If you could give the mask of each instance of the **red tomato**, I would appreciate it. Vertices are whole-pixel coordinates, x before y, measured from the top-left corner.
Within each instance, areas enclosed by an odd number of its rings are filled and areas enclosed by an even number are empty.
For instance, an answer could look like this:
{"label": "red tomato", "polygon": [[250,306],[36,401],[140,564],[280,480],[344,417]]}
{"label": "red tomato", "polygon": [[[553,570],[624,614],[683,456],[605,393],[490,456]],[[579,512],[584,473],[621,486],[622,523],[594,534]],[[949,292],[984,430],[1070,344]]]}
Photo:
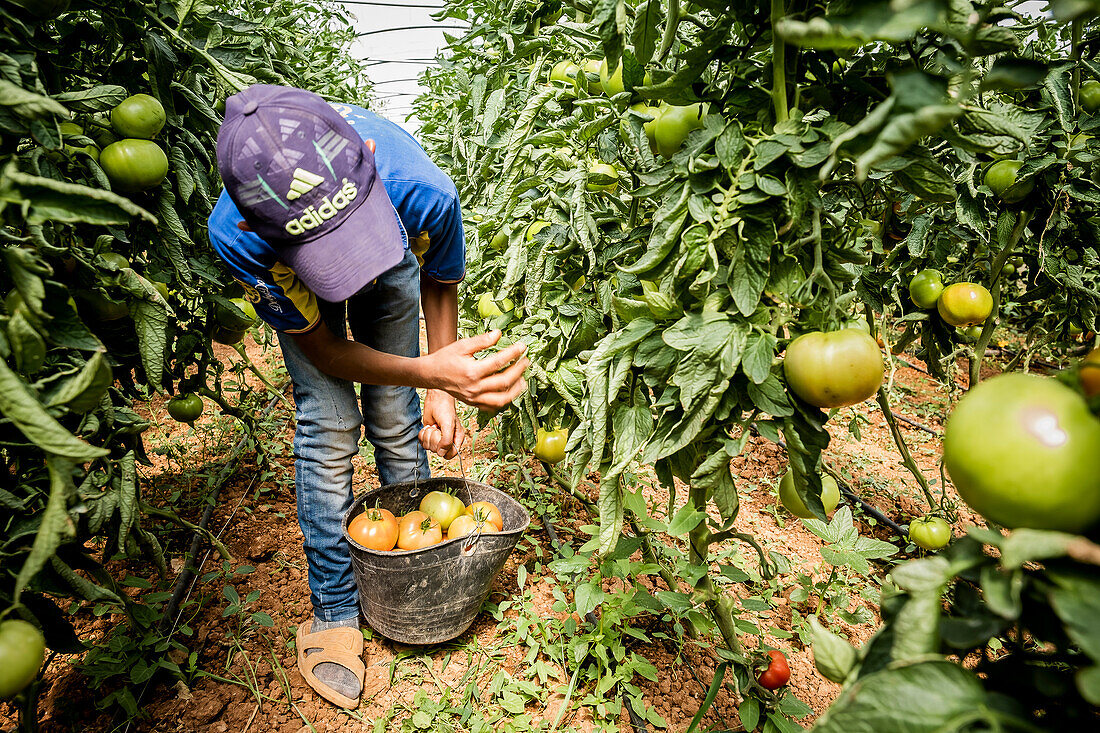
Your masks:
{"label": "red tomato", "polygon": [[471,516],[476,520],[484,522],[495,527],[495,531],[499,532],[503,530],[503,524],[501,515],[498,508],[492,503],[485,501],[471,503],[466,510],[466,514]]}
{"label": "red tomato", "polygon": [[349,523],[348,534],[354,541],[366,548],[379,551],[390,551],[395,547],[398,537],[398,524],[396,519],[390,511],[380,508],[369,508]]}
{"label": "red tomato", "polygon": [[790,669],[785,655],[781,652],[777,650],[769,650],[767,653],[770,659],[767,668],[762,672],[758,678],[759,684],[763,687],[770,690],[775,690],[787,684],[790,678]]}
{"label": "red tomato", "polygon": [[420,549],[437,544],[442,541],[442,531],[438,522],[419,510],[408,513],[401,518],[398,524],[398,531],[397,548],[404,550],[413,550]]}

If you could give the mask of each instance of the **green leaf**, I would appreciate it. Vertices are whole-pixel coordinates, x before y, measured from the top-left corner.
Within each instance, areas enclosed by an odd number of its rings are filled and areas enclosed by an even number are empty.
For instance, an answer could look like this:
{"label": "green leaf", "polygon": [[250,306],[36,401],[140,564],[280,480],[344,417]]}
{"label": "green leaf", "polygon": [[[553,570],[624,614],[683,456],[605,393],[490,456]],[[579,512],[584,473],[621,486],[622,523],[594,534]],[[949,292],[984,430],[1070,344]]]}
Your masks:
{"label": "green leaf", "polygon": [[123,224],[135,216],[156,224],[157,218],[128,199],[108,191],[22,173],[16,168],[14,163],[10,163],[0,177],[0,212],[8,204],[29,207],[26,219],[29,224],[58,223],[74,223],[81,222],[100,225]]}
{"label": "green leaf", "polygon": [[97,406],[113,381],[111,368],[102,352],[96,352],[85,364],[79,373],[65,380],[60,388],[50,396],[48,406],[66,405],[71,412],[84,413]]}
{"label": "green leaf", "polygon": [[677,511],[668,525],[667,529],[667,533],[672,536],[681,536],[686,534],[692,530],[702,522],[706,517],[706,513],[695,508],[693,504],[689,501]]}
{"label": "green leaf", "polygon": [[109,110],[127,98],[128,92],[124,87],[112,84],[102,84],[84,90],[70,91],[55,95],[53,98],[73,111],[81,113],[91,113]]}
{"label": "green leaf", "polygon": [[899,8],[896,3],[885,1],[852,4],[848,6],[858,8],[855,12],[845,17],[816,17],[806,21],[800,21],[790,17],[780,19],[775,30],[788,42],[811,48],[826,49],[855,48],[876,41],[903,43],[912,38],[922,29],[937,22],[941,15],[940,3],[929,0],[906,3]]}
{"label": "green leaf", "polygon": [[809,616],[807,620],[810,630],[810,642],[812,646],[815,665],[818,671],[828,680],[842,684],[852,672],[858,660],[858,652],[847,641],[821,624],[817,616]]}
{"label": "green leaf", "polygon": [[9,418],[24,435],[44,451],[79,462],[89,461],[109,454],[106,449],[93,446],[74,436],[49,414],[31,391],[4,362],[0,360],[0,413]]}
{"label": "green leaf", "polygon": [[75,535],[75,528],[68,514],[68,499],[76,492],[72,474],[74,466],[74,462],[55,456],[47,459],[46,463],[50,478],[50,492],[29,554],[23,564],[16,579],[13,591],[14,599],[17,603],[22,591],[53,556],[63,541]]}
{"label": "green leaf", "polygon": [[12,83],[6,79],[0,77],[0,107],[5,107],[18,116],[30,119],[39,119],[54,115],[67,119],[70,113],[63,105],[52,99],[23,88]]}

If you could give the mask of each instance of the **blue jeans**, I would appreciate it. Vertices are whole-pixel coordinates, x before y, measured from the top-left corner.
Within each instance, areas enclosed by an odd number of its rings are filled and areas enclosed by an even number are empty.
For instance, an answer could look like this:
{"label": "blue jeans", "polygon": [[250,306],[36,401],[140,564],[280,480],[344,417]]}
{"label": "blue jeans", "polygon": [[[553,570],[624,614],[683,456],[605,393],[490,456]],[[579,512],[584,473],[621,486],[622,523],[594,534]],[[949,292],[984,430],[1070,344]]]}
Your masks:
{"label": "blue jeans", "polygon": [[[362,427],[373,446],[381,484],[429,478],[427,455],[418,440],[422,415],[418,396],[412,387],[362,385],[360,389],[362,412],[352,382],[332,377],[318,370],[287,334],[278,334],[285,364],[293,382],[297,422],[294,444],[297,509],[304,542],[312,604],[317,617],[329,622],[355,617],[359,612],[358,593],[352,572],[349,546],[342,533],[342,518],[352,503],[353,457],[358,454]],[[419,268],[413,252],[407,251],[403,261],[344,303],[320,303],[323,320],[337,336],[346,336],[345,322],[349,323],[354,340],[380,351],[408,357],[419,356]]]}

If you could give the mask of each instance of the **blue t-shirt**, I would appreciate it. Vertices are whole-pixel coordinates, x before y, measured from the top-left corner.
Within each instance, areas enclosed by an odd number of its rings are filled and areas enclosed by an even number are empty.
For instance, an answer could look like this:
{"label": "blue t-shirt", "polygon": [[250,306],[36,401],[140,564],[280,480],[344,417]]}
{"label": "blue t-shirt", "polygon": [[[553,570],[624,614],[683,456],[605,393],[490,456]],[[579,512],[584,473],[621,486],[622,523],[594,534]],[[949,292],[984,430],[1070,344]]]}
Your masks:
{"label": "blue t-shirt", "polygon": [[[428,157],[417,141],[399,126],[361,107],[335,103],[331,104],[364,140],[374,139],[376,167],[405,232],[406,247],[411,247],[421,265],[421,274],[441,283],[456,283],[463,279],[465,272],[465,245],[460,204],[455,184]],[[276,251],[255,233],[239,230],[238,223],[244,219],[227,193],[223,190],[209,218],[209,237],[215,250],[228,266],[232,274],[245,288],[247,297],[254,303],[258,315],[277,331],[299,333],[311,330],[320,320],[317,298],[278,257]]]}

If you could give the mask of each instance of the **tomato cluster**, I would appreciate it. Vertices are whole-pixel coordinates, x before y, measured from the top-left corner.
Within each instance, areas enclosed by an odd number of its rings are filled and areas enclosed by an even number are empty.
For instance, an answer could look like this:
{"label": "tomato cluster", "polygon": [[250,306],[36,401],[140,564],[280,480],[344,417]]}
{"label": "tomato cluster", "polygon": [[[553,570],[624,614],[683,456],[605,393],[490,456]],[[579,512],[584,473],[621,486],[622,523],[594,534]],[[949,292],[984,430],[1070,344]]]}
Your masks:
{"label": "tomato cluster", "polygon": [[153,139],[163,129],[166,119],[166,113],[160,101],[148,94],[135,94],[125,99],[110,112],[110,124],[113,131],[123,138],[108,144],[99,154],[99,162],[115,190],[127,193],[142,192],[160,185],[167,175],[169,168],[168,159],[163,150]]}
{"label": "tomato cluster", "polygon": [[475,532],[494,533],[504,531],[500,510],[492,502],[482,501],[474,502],[467,506],[457,497],[442,491],[431,491],[422,499],[418,509],[398,517],[388,510],[376,507],[368,508],[349,522],[347,533],[359,545],[375,551],[414,550],[426,548],[447,540],[467,536]]}
{"label": "tomato cluster", "polygon": [[944,322],[954,327],[969,327],[984,323],[992,313],[993,301],[990,291],[980,284],[971,282],[958,282],[944,287],[941,272],[933,269],[926,269],[919,272],[911,279],[908,287],[910,298],[917,307],[923,310],[936,309]]}

